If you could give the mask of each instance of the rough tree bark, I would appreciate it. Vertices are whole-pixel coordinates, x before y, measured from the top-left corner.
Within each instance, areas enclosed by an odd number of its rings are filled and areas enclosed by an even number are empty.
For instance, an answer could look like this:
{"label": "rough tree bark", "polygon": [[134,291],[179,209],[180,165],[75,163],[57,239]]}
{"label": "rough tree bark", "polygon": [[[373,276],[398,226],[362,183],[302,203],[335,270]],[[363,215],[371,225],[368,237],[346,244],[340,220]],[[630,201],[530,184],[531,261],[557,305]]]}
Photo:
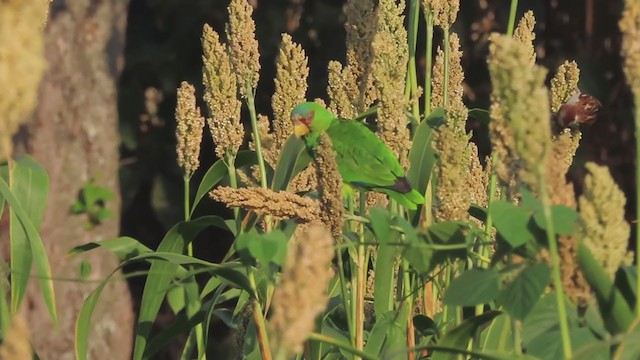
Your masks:
{"label": "rough tree bark", "polygon": [[[128,0],[56,0],[52,2],[45,32],[47,70],[39,90],[39,101],[31,119],[15,139],[16,153],[29,152],[46,168],[50,178],[49,196],[41,232],[55,277],[78,277],[79,261],[88,260],[92,267],[91,280],[101,280],[119,264],[116,258],[104,252],[96,251],[70,258],[66,254],[72,247],[83,243],[116,237],[119,231],[119,200],[109,201],[107,206],[113,213],[113,217],[92,229],[86,230],[87,216],[70,214],[69,209],[83,187],[92,180],[118,194],[118,150],[116,81],[121,68]],[[42,359],[74,360],[74,326],[79,309],[87,295],[96,287],[96,283],[54,281],[60,325],[56,328],[52,327],[45,306],[35,285],[30,288],[22,308],[29,325],[34,346]],[[93,317],[89,359],[129,359],[132,342],[133,314],[128,287],[125,281],[116,281],[104,290]]]}

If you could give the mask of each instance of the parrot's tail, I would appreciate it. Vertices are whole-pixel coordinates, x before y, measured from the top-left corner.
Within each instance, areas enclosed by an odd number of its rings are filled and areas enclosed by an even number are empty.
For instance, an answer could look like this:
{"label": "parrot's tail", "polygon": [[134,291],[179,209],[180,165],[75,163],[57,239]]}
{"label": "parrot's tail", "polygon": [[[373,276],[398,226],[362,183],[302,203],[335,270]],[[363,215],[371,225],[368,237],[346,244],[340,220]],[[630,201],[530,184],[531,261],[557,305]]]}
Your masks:
{"label": "parrot's tail", "polygon": [[386,194],[396,201],[401,205],[410,210],[417,210],[417,204],[423,204],[425,201],[424,197],[418,192],[414,188],[410,192],[404,193],[400,193],[396,191],[388,189],[377,189],[377,190]]}

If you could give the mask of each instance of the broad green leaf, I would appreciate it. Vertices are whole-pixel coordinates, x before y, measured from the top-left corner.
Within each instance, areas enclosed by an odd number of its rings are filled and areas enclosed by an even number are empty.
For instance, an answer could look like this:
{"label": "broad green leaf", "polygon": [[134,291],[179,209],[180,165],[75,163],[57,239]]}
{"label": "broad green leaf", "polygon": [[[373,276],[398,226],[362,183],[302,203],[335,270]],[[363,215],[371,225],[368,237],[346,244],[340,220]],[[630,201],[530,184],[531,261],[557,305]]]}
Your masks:
{"label": "broad green leaf", "polygon": [[614,285],[616,289],[618,289],[625,299],[633,308],[635,305],[637,289],[637,269],[635,265],[627,266],[620,267],[617,271],[615,275],[615,280]]}
{"label": "broad green leaf", "polygon": [[[195,209],[204,196],[228,174],[228,169],[223,159],[219,159],[211,166],[202,179],[199,185],[194,199],[192,205],[191,215],[193,215]],[[257,163],[257,158],[254,151],[241,151],[236,155],[235,166],[237,168],[248,165]]]}
{"label": "broad green leaf", "polygon": [[529,230],[528,225],[531,217],[531,213],[523,208],[512,204],[503,200],[497,200],[491,204],[490,212],[494,222],[495,227],[503,238],[511,247],[516,248],[532,240],[533,236]]}
{"label": "broad green leaf", "polygon": [[271,189],[275,191],[285,190],[292,178],[307,167],[307,166],[312,160],[303,141],[292,135],[291,134],[284,144],[275,171],[271,185]]}
{"label": "broad green leaf", "polygon": [[185,289],[181,286],[172,286],[167,292],[167,302],[174,314],[177,314],[184,309],[186,302]]}
{"label": "broad green leaf", "polygon": [[279,266],[284,264],[286,256],[288,238],[284,234],[282,231],[273,231],[269,233],[259,234],[254,232],[250,233],[244,233],[237,237],[235,244],[236,249],[242,263],[246,265],[254,265],[256,261],[264,265],[271,263]]}
{"label": "broad green leaf", "polygon": [[445,292],[443,300],[445,304],[456,306],[471,306],[488,303],[496,298],[500,289],[500,275],[497,271],[491,270],[485,270],[474,268],[466,271],[452,281]]}
{"label": "broad green leaf", "polygon": [[376,321],[373,327],[370,332],[365,346],[364,351],[371,355],[378,355],[381,351],[389,328],[392,324],[396,315],[395,311],[388,311],[384,313],[376,316]]}
{"label": "broad green leaf", "polygon": [[[562,337],[559,329],[555,329],[541,334],[526,344],[525,348],[528,354],[547,360],[560,360],[564,359],[562,345]],[[587,328],[572,328],[570,331],[570,339],[573,349],[577,349],[583,346],[598,340],[592,332]],[[591,352],[588,357],[589,360],[609,360],[609,351],[605,348],[598,351]]]}
{"label": "broad green leaf", "polygon": [[407,326],[407,321],[409,314],[409,310],[406,302],[403,302],[400,308],[396,312],[390,325],[387,329],[386,337],[382,352],[384,358],[396,352],[406,350]]}
{"label": "broad green leaf", "polygon": [[[499,311],[489,311],[477,316],[472,317],[466,320],[462,323],[449,331],[438,341],[437,346],[448,347],[456,349],[466,350],[470,339],[474,337],[478,328],[490,322],[502,312]],[[436,350],[430,360],[453,360],[457,359],[457,355],[452,353],[440,351]]]}
{"label": "broad green leaf", "polygon": [[71,256],[79,254],[101,247],[113,252],[121,261],[124,261],[144,253],[149,253],[153,251],[134,238],[124,236],[113,239],[87,243],[73,248],[68,252]]}
{"label": "broad green leaf", "polygon": [[[523,341],[525,347],[532,341],[539,336],[559,328],[558,313],[555,293],[552,292],[543,296],[534,306],[532,310],[525,319],[523,323],[522,333]],[[567,312],[567,319],[570,327],[577,327],[578,319],[575,307],[565,298],[565,305]]]}
{"label": "broad green leaf", "polygon": [[[562,235],[569,235],[573,234],[579,216],[576,211],[566,206],[558,205],[553,205],[551,208],[553,227],[554,233]],[[547,225],[543,210],[541,210],[534,213],[534,219],[539,228],[546,229]]]}
{"label": "broad green leaf", "polygon": [[[144,287],[136,331],[133,359],[137,360],[142,359],[146,345],[150,335],[152,325],[156,317],[160,307],[164,299],[169,283],[181,264],[178,258],[169,259],[168,257],[164,257],[158,256],[160,260],[153,260]],[[168,232],[158,247],[158,254],[172,254],[177,255],[183,253],[188,243],[200,232],[205,228],[212,225],[212,223],[217,223],[218,219],[205,216],[192,221],[178,223]],[[150,254],[141,254],[128,261],[141,260]],[[185,261],[181,263],[194,263]]]}
{"label": "broad green leaf", "polygon": [[409,153],[409,162],[408,179],[413,186],[419,193],[424,194],[431,177],[432,170],[436,160],[436,154],[431,145],[432,131],[432,122],[436,119],[440,119],[444,120],[446,116],[443,108],[437,108],[430,114],[426,120],[420,123],[416,129],[413,137],[412,146]]}
{"label": "broad green leaf", "polygon": [[13,167],[10,171],[10,186],[0,177],[0,192],[10,206],[11,281],[11,305],[12,312],[16,312],[24,296],[32,265],[35,264],[36,273],[43,298],[53,322],[57,323],[54,291],[51,270],[44,246],[38,231],[44,212],[48,190],[48,177],[45,170],[32,158],[28,156],[23,156],[13,163]]}
{"label": "broad green leaf", "polygon": [[616,348],[615,355],[611,358],[621,360],[635,360],[640,359],[640,332],[634,331],[624,336],[624,339],[620,345]]}
{"label": "broad green leaf", "polygon": [[482,334],[481,338],[482,348],[484,351],[489,350],[493,350],[504,353],[511,353],[513,350],[513,345],[512,322],[510,317],[507,313],[497,316],[494,320]]}
{"label": "broad green leaf", "polygon": [[390,229],[391,224],[391,220],[387,211],[379,208],[372,208],[369,213],[371,221],[370,224],[372,231],[378,241],[379,245],[375,261],[374,294],[374,308],[376,316],[381,316],[388,311],[393,310],[394,290],[394,265],[401,248],[397,246],[387,244],[398,241],[399,237],[397,232]]}
{"label": "broad green leaf", "polygon": [[151,338],[147,347],[145,350],[143,358],[150,359],[161,350],[166,348],[172,339],[185,333],[194,328],[204,320],[207,311],[211,305],[211,302],[205,303],[200,311],[192,317],[188,317],[183,313],[179,314],[170,326],[163,330],[158,334]]}
{"label": "broad green leaf", "polygon": [[514,280],[505,287],[498,298],[498,303],[515,319],[523,321],[540,298],[544,290],[550,282],[551,271],[546,263],[538,263],[537,264],[527,267],[518,274]]}

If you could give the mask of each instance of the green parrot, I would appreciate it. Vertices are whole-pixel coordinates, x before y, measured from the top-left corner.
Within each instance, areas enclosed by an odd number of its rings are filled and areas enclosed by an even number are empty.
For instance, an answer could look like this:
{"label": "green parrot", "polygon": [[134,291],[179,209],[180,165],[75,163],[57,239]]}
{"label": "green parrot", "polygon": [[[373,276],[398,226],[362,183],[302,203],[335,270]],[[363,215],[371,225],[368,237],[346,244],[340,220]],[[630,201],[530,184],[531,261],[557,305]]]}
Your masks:
{"label": "green parrot", "polygon": [[386,194],[408,209],[415,210],[418,204],[424,203],[424,197],[410,185],[398,160],[392,152],[375,134],[359,121],[353,120],[339,119],[324,107],[313,102],[305,102],[296,106],[291,113],[295,136],[303,139],[308,150],[312,152],[318,144],[320,134],[324,131],[329,135],[336,155],[336,162],[344,182],[358,189],[369,191],[374,191]]}

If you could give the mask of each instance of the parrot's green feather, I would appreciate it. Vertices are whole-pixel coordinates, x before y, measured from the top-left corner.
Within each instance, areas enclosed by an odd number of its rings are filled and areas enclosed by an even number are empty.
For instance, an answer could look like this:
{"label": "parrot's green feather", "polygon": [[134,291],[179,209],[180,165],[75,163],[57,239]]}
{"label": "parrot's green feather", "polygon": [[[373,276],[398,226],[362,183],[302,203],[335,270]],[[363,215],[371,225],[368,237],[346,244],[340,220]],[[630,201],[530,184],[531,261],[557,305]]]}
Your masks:
{"label": "parrot's green feather", "polygon": [[338,119],[322,106],[314,103],[303,103],[295,107],[291,115],[311,120],[309,126],[310,131],[305,137],[306,144],[312,151],[317,145],[320,133],[324,130],[329,135],[336,155],[336,162],[344,182],[363,190],[380,192],[388,195],[406,208],[415,210],[418,204],[424,203],[424,198],[420,193],[413,189],[404,175],[404,171],[398,160],[388,147],[370,130],[360,121]]}

